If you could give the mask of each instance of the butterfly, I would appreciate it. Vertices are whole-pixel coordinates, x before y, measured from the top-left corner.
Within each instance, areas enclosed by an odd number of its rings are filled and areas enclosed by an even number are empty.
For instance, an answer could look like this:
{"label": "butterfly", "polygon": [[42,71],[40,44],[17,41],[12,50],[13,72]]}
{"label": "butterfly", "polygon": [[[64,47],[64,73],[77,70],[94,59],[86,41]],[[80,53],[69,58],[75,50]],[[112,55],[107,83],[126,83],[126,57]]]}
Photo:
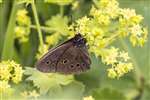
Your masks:
{"label": "butterfly", "polygon": [[36,66],[37,70],[38,70],[45,73],[54,73],[71,74],[78,74],[86,71],[91,68],[90,67],[91,62],[88,51],[86,43],[86,39],[79,33],[72,38],[65,42],[54,48],[49,50],[45,55],[38,60],[35,66]]}

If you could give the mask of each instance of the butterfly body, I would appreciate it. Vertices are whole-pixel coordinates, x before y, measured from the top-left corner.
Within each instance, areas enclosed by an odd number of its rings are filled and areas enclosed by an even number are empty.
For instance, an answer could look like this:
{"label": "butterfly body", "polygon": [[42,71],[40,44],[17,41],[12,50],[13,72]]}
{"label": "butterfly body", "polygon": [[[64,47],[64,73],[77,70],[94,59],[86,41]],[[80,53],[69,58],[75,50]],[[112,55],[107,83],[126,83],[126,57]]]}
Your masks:
{"label": "butterfly body", "polygon": [[54,72],[56,72],[64,74],[77,74],[83,72],[84,72],[90,68],[91,60],[90,61],[89,55],[87,49],[86,43],[86,39],[84,38],[79,34],[76,35],[71,39],[67,41],[53,49],[49,50],[48,53],[47,53],[36,63],[36,67],[39,71],[47,73]]}

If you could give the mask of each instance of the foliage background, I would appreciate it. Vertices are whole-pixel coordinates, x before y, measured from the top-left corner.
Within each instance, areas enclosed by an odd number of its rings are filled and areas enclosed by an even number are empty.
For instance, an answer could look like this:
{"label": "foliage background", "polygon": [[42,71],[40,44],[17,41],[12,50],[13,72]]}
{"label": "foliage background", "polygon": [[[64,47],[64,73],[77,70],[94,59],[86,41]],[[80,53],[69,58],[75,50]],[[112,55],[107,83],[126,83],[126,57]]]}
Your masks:
{"label": "foliage background", "polygon": [[[38,99],[44,98],[69,99],[73,99],[77,100],[82,98],[91,100],[93,99],[88,96],[92,96],[95,100],[123,100],[127,99],[132,100],[149,100],[150,98],[150,41],[150,37],[148,34],[148,40],[143,47],[133,47],[129,41],[125,39],[123,40],[119,40],[112,44],[128,51],[129,55],[132,59],[134,64],[136,67],[133,72],[131,72],[118,79],[111,79],[107,77],[106,69],[105,65],[101,63],[101,60],[93,55],[91,55],[92,62],[91,69],[89,72],[79,75],[75,75],[75,77],[70,76],[66,77],[57,75],[56,77],[62,81],[55,81],[48,78],[34,71],[33,69],[29,68],[25,69],[28,70],[25,75],[33,75],[29,77],[24,76],[22,82],[18,84],[13,84],[13,82],[11,86],[16,93],[13,94],[13,97],[23,98],[15,94],[20,93],[24,91],[29,91],[36,90],[40,96],[37,96]],[[0,3],[0,54],[2,59],[5,54],[4,60],[12,59],[23,66],[23,70],[28,66],[33,66],[36,61],[36,54],[38,49],[39,43],[38,35],[37,30],[33,28],[30,33],[28,42],[19,44],[19,42],[13,39],[14,35],[13,33],[6,37],[5,39],[6,33],[10,33],[15,29],[9,26],[16,20],[14,15],[11,15],[12,12],[16,12],[20,8],[25,7],[21,5],[13,9],[13,0],[3,0],[3,3]],[[148,28],[150,32],[150,21],[150,0],[119,0],[120,8],[131,8],[135,9],[137,13],[143,15],[144,19],[144,23]],[[40,21],[40,25],[43,26],[45,25],[45,22],[53,16],[60,12],[60,7],[55,4],[49,4],[45,3],[41,0],[36,0],[36,3],[35,3]],[[92,2],[91,0],[80,0],[80,9],[70,12],[70,5],[64,7],[64,15],[68,16],[69,20],[76,20],[80,18],[88,13],[91,6]],[[28,16],[33,16],[31,6],[28,6],[27,9],[29,12]],[[9,47],[6,52],[1,52],[4,47]],[[36,99],[36,95],[33,95],[33,98],[27,96],[27,98],[32,99]],[[30,17],[33,22],[31,23],[35,24],[34,17]],[[44,36],[48,33],[42,31]],[[6,39],[7,43],[3,44]],[[49,90],[45,90],[46,88],[50,88]],[[8,97],[2,96],[6,99]],[[66,38],[62,39],[63,42]],[[88,97],[90,98],[83,98]]]}

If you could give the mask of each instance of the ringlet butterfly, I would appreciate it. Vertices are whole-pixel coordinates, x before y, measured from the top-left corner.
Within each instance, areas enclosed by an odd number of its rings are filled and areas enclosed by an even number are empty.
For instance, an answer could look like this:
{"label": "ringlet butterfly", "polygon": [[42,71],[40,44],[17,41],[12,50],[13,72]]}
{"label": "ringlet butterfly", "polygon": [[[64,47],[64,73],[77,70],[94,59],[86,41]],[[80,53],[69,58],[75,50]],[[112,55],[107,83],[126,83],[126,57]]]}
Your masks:
{"label": "ringlet butterfly", "polygon": [[51,49],[42,57],[37,61],[36,65],[35,65],[38,70],[45,73],[52,73],[56,72],[64,74],[78,74],[82,72],[84,72],[89,69],[90,69],[91,60],[90,59],[86,44],[86,39],[82,37],[83,36],[79,33],[74,36],[74,37],[67,41],[61,44],[55,48]]}

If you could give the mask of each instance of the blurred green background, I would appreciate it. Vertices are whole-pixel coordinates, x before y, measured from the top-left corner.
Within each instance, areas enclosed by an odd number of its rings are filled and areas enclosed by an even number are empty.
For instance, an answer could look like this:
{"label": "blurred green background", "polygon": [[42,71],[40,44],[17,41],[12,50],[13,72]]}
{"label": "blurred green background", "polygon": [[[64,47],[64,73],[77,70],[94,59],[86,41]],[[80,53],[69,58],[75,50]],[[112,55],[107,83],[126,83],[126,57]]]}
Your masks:
{"label": "blurred green background", "polygon": [[[137,66],[134,71],[127,74],[119,79],[113,79],[115,80],[110,79],[107,77],[106,68],[104,64],[102,64],[100,59],[95,57],[94,55],[91,55],[92,61],[91,70],[88,72],[80,75],[76,75],[75,77],[80,83],[75,84],[75,86],[69,86],[65,87],[65,92],[69,94],[70,90],[75,92],[72,92],[72,97],[76,97],[82,95],[86,96],[91,95],[97,100],[124,100],[126,95],[134,100],[150,100],[150,35],[148,35],[148,40],[144,46],[145,47],[133,47],[129,41],[127,40],[118,40],[114,45],[118,47],[127,50],[129,53],[129,57],[130,55],[133,60],[133,64]],[[12,47],[13,40],[8,41],[9,45],[10,49],[5,53],[9,52],[7,53],[14,55],[9,58],[13,59],[24,66],[34,66],[34,64],[36,60],[35,58],[37,51],[39,43],[37,32],[35,29],[32,29],[29,38],[29,42],[19,45],[17,41],[14,41],[14,46],[15,48]],[[13,0],[3,0],[3,3],[0,3],[0,56],[2,56],[2,50],[4,46],[5,36],[7,31],[12,31],[13,29],[8,30],[8,24],[11,19],[13,22],[11,15],[13,4]],[[130,8],[135,9],[137,14],[141,14],[144,18],[144,20],[143,24],[148,27],[149,33],[150,31],[150,0],[119,0],[119,4],[121,8]],[[40,21],[40,25],[44,27],[44,22],[50,18],[58,13],[59,13],[59,6],[54,4],[49,4],[45,3],[41,0],[36,0],[36,6],[38,13]],[[80,6],[77,10],[73,11],[70,10],[70,5],[65,6],[64,9],[64,15],[68,16],[69,20],[73,21],[85,15],[87,15],[91,6],[93,1],[91,0],[80,0]],[[32,15],[32,11],[30,6],[26,8],[29,12],[29,15],[33,16]],[[33,19],[35,18],[30,17],[34,24],[35,23]],[[43,36],[47,33],[43,32]],[[18,6],[21,8],[24,6]],[[12,38],[11,35],[10,38]]]}

